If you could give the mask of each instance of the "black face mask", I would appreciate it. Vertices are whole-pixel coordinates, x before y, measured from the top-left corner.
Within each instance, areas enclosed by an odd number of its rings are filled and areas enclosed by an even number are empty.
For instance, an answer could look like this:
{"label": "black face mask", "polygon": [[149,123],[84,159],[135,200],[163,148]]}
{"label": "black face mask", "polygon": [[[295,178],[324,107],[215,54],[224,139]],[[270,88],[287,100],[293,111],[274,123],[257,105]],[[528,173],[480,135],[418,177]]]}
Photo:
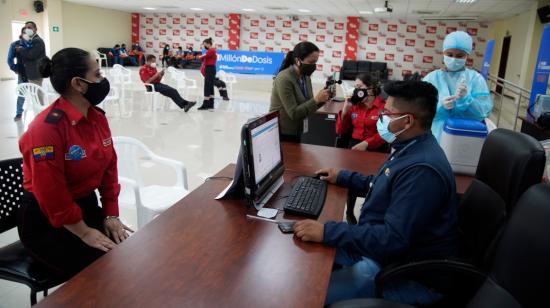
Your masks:
{"label": "black face mask", "polygon": [[361,103],[368,95],[367,89],[363,89],[355,88],[353,92],[353,94],[351,98],[350,97],[350,102],[354,105]]}
{"label": "black face mask", "polygon": [[315,71],[317,67],[316,64],[308,64],[301,62],[299,69],[300,69],[300,73],[305,76],[311,76]]}
{"label": "black face mask", "polygon": [[102,102],[108,94],[110,90],[110,84],[108,80],[104,78],[99,82],[91,82],[85,79],[81,78],[79,79],[83,81],[88,84],[88,89],[83,95],[90,103],[91,105],[95,106]]}

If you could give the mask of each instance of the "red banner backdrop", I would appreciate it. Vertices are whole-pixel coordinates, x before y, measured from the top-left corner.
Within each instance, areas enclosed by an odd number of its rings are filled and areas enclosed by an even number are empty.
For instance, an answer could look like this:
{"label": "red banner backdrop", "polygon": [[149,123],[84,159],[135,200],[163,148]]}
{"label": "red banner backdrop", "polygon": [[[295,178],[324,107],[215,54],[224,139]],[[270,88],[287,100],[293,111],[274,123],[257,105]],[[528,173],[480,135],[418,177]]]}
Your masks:
{"label": "red banner backdrop", "polygon": [[139,43],[140,37],[139,38],[140,21],[140,17],[139,13],[132,13],[132,39],[131,37],[132,44],[137,43]]}
{"label": "red banner backdrop", "polygon": [[240,48],[240,37],[241,27],[240,29],[241,23],[241,15],[239,14],[229,14],[229,49],[232,50],[239,50]]}
{"label": "red banner backdrop", "polygon": [[346,38],[345,50],[345,54],[344,59],[347,60],[356,60],[357,58],[358,41],[359,37],[359,32],[360,24],[359,17],[347,17]]}

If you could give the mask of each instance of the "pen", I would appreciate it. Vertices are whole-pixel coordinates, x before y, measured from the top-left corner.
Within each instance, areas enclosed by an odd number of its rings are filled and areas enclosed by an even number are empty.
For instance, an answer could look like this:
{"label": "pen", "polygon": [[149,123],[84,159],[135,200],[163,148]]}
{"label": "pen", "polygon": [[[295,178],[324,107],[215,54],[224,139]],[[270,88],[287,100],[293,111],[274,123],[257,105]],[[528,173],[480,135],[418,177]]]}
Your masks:
{"label": "pen", "polygon": [[248,214],[245,216],[249,219],[257,220],[261,220],[274,223],[278,223],[278,221],[274,219],[270,219],[262,217],[252,215]]}

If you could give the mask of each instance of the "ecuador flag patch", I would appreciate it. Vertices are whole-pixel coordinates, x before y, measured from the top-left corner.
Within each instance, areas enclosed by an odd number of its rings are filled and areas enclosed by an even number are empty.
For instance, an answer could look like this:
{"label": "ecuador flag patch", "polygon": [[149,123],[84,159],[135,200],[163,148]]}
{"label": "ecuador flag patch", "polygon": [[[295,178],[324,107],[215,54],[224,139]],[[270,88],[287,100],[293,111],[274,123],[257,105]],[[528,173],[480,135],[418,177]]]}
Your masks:
{"label": "ecuador flag patch", "polygon": [[48,160],[53,160],[54,158],[54,147],[52,146],[44,146],[40,147],[34,148],[32,150],[35,162],[38,162]]}

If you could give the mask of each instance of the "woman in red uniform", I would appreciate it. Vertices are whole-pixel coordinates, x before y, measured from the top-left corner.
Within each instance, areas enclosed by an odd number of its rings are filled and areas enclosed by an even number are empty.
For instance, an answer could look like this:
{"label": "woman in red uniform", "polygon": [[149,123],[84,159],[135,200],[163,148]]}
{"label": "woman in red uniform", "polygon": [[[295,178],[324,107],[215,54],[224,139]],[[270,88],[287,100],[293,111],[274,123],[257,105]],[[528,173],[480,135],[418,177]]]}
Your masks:
{"label": "woman in red uniform", "polygon": [[366,151],[364,150],[375,151],[387,151],[387,145],[383,139],[378,135],[376,124],[378,120],[379,114],[384,108],[385,102],[379,95],[380,91],[379,87],[376,81],[366,74],[359,74],[355,81],[355,88],[352,97],[347,100],[338,116],[336,127],[337,134],[342,135],[351,132],[351,139],[348,147],[353,150]]}
{"label": "woman in red uniform", "polygon": [[[53,55],[52,60],[45,58],[39,67],[43,78],[49,77],[53,86],[60,96],[53,104],[37,116],[18,142],[23,156],[24,196],[18,217],[18,229],[21,241],[35,259],[57,272],[61,278],[69,278],[74,275],[128,237],[127,229],[118,218],[118,196],[120,189],[117,174],[117,157],[112,143],[111,134],[104,112],[95,106],[105,98],[110,88],[109,81],[102,76],[97,63],[86,51],[75,48],[66,48]],[[97,188],[101,197],[101,207],[99,207],[95,192]]]}
{"label": "woman in red uniform", "polygon": [[[380,90],[377,82],[366,74],[359,74],[355,81],[355,87],[352,98],[348,99],[339,114],[336,125],[336,130],[337,134],[342,135],[351,132],[351,138],[348,147],[353,150],[364,151],[380,151],[385,152],[389,149],[387,143],[382,139],[378,133],[376,124],[379,117],[379,113],[384,109],[385,101],[379,96]],[[354,214],[354,209],[357,196],[350,193],[347,200],[346,219],[351,224],[356,224],[357,220]]]}
{"label": "woman in red uniform", "polygon": [[203,61],[201,68],[202,73],[205,78],[204,85],[204,100],[202,106],[197,109],[202,110],[214,109],[214,87],[216,72],[216,63],[217,59],[216,50],[213,46],[212,38],[208,38],[203,41],[204,48],[206,49],[206,53],[198,58]]}

